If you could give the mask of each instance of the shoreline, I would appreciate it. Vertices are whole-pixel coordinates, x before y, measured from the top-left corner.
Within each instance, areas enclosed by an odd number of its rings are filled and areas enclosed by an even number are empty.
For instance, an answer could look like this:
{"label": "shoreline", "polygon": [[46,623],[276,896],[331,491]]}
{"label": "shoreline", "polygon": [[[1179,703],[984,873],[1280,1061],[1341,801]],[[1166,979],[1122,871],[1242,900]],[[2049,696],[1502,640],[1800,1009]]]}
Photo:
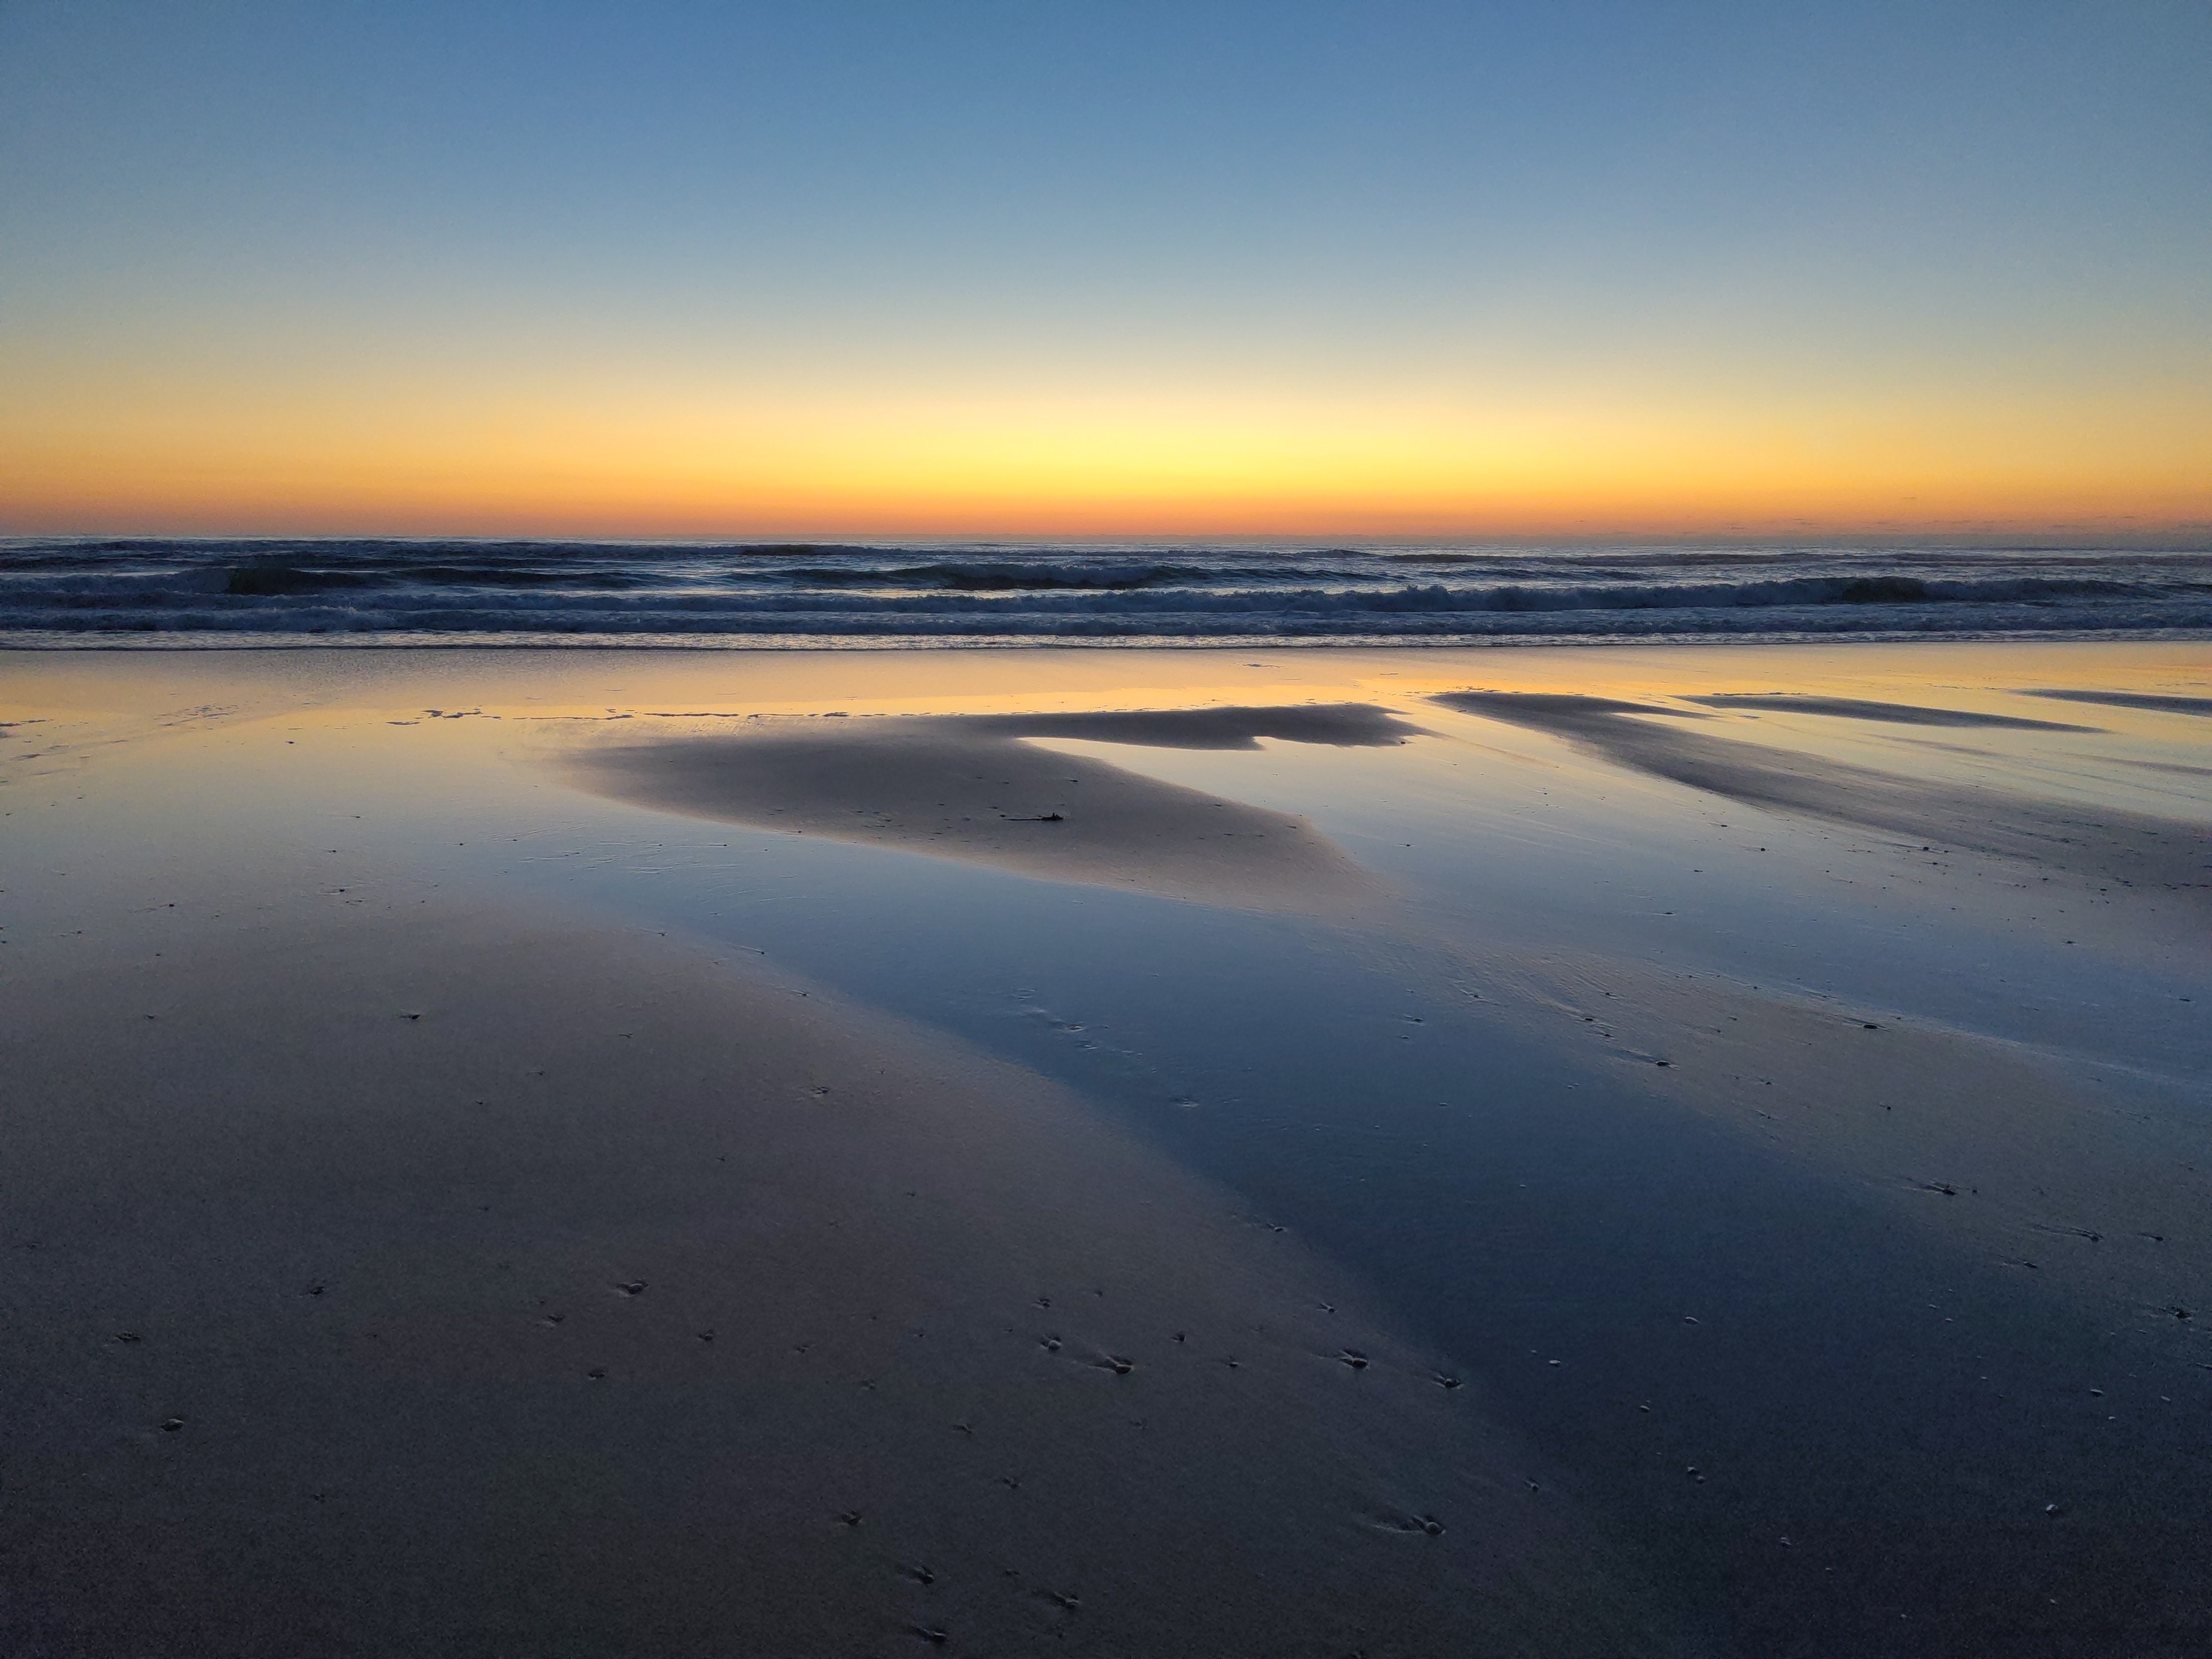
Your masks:
{"label": "shoreline", "polygon": [[0,633],[0,654],[171,654],[334,651],[537,651],[560,653],[599,651],[681,655],[822,653],[844,655],[1077,651],[1086,653],[1152,652],[1234,653],[1255,649],[1384,653],[1421,651],[1697,649],[1947,647],[2018,644],[2158,645],[2212,643],[2212,628],[2184,627],[2132,629],[2017,629],[1950,633],[1925,629],[1814,631],[1768,634],[1743,633],[1438,636],[1214,636],[1194,639],[1156,635],[975,638],[967,636],[702,635],[668,638],[622,635],[465,633],[438,636],[313,634],[231,641],[220,633],[187,635],[176,643],[105,636],[66,636],[31,630]]}
{"label": "shoreline", "polygon": [[[2001,787],[2072,826],[2141,817],[2212,835],[2203,646],[1867,647],[1553,652],[12,653],[0,658],[0,1115],[8,1324],[0,1572],[40,1589],[48,1632],[185,1628],[204,1645],[413,1650],[805,1651],[810,1630],[848,1648],[1178,1652],[1939,1654],[1978,1646],[2053,1659],[2210,1635],[2193,1590],[2212,1517],[2203,1121],[2211,974],[2197,898],[1971,850],[1986,791]],[[1852,820],[1877,773],[1964,827],[1940,848]]]}

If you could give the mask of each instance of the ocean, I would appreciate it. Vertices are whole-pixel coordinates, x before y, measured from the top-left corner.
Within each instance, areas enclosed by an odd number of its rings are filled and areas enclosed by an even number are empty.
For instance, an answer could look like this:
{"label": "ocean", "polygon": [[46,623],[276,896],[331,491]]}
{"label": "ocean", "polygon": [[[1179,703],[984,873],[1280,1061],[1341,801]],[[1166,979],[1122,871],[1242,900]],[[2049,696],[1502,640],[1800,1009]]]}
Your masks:
{"label": "ocean", "polygon": [[70,538],[0,539],[0,645],[17,647],[472,644],[872,647],[1056,643],[1109,645],[1463,644],[1563,641],[2135,636],[2212,630],[2212,550],[1770,547],[1096,545],[1065,544],[753,544],[509,540]]}

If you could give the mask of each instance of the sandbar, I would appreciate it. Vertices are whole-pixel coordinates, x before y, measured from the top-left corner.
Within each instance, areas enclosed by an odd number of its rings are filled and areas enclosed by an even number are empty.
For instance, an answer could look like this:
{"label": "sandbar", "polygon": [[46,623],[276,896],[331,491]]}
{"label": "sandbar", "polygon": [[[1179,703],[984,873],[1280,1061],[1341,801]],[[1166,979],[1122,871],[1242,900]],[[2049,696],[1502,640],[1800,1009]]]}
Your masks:
{"label": "sandbar", "polygon": [[1433,701],[1454,709],[1553,732],[1617,764],[1741,802],[1889,832],[1900,836],[2020,860],[2081,878],[2110,879],[2212,908],[2212,833],[2199,824],[2110,807],[2076,807],[1970,783],[1930,784],[1811,754],[1705,735],[1681,724],[1697,716],[1678,708],[1595,696],[1470,691],[1439,694]]}
{"label": "sandbar", "polygon": [[959,716],[744,720],[715,733],[583,746],[564,757],[568,775],[582,787],[619,799],[708,819],[981,863],[1038,878],[1126,888],[1217,904],[1314,910],[1345,910],[1376,896],[1381,884],[1305,819],[1146,775],[1096,757],[1043,748],[1028,739],[1054,738],[1218,750],[1257,749],[1261,738],[1339,746],[1389,746],[1420,734],[1420,728],[1377,707],[1353,705]]}

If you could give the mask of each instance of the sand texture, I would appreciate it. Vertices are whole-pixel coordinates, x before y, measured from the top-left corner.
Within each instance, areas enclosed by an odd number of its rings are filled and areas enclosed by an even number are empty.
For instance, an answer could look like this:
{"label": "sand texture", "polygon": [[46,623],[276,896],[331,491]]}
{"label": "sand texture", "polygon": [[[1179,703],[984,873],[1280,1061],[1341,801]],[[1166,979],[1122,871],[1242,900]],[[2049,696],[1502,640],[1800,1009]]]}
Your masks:
{"label": "sand texture", "polygon": [[1590,1043],[1648,1087],[1881,1194],[1903,1218],[1954,1237],[1976,1255],[2036,1276],[2044,1291],[2094,1299],[2100,1317],[2195,1319],[2212,1277],[2212,1166],[2204,1164],[2205,1137],[2180,1085],[2131,1070],[2071,1067],[2031,1047],[1890,1012],[1754,990],[1709,971],[1673,970],[1559,951],[1512,970],[1531,994],[1551,1000]]}
{"label": "sand texture", "polygon": [[1701,1655],[1717,1659],[2189,1659],[2212,1648],[2212,1265],[2206,767],[2203,644],[1473,652],[252,651],[0,656],[0,1655]]}
{"label": "sand texture", "polygon": [[1468,691],[1440,695],[1434,700],[1453,709],[1553,732],[1617,764],[1749,805],[1800,813],[1936,844],[2017,859],[2085,879],[2107,879],[2212,908],[2212,834],[2200,825],[2107,807],[2077,807],[1971,784],[1931,784],[1806,753],[1705,735],[1684,725],[1697,716],[1662,706],[1577,695]]}
{"label": "sand texture", "polygon": [[2058,700],[2147,711],[2212,717],[2212,697],[2166,694],[2072,689],[2040,689],[2026,694]]}
{"label": "sand texture", "polygon": [[1100,1124],[1036,1076],[649,935],[441,905],[392,911],[352,891],[132,965],[9,984],[0,1066],[10,1361],[0,1430],[0,1651],[45,1655],[852,1655],[926,1652],[1230,1656],[1626,1654],[1655,1650],[1576,1536],[1575,1506],[1433,1359],[1390,1338],[1291,1235]]}
{"label": "sand texture", "polygon": [[1687,701],[1724,710],[1746,708],[1784,713],[1807,714],[1900,725],[1968,729],[2084,732],[2098,729],[2075,724],[1876,700],[1796,694],[1721,693],[1690,696]]}
{"label": "sand texture", "polygon": [[569,777],[582,787],[612,798],[713,820],[963,860],[1045,879],[1120,887],[1218,904],[1327,911],[1374,899],[1381,885],[1304,819],[1146,776],[1091,757],[1060,753],[1023,740],[1051,738],[1211,750],[1256,748],[1261,737],[1356,747],[1401,743],[1420,729],[1376,708],[1348,706],[991,716],[742,721],[728,733],[583,748],[563,758]]}

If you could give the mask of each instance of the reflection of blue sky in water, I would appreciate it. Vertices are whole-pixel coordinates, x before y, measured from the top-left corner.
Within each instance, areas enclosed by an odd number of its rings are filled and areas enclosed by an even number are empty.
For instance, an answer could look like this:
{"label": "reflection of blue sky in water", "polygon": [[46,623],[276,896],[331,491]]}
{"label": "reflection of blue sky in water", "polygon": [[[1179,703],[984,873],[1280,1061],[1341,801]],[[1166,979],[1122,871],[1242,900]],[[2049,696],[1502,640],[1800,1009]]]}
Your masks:
{"label": "reflection of blue sky in water", "polygon": [[[1764,1589],[1729,1558],[1745,1528],[1793,1536],[1855,1585],[1929,1612],[1891,1572],[1897,1527],[1980,1530],[2008,1518],[1988,1493],[2014,1488],[2023,1516],[2040,1510],[2039,1480],[2075,1488],[2122,1464],[2140,1471],[2136,1498],[2198,1515],[2204,1447],[2142,1417],[2076,1460],[2051,1446],[2080,1377],[2119,1370],[2188,1387],[2170,1332],[2107,1336],[2097,1315],[2022,1285],[2021,1269],[1898,1221],[1890,1195],[1679,1109],[1543,1018],[1509,972],[1520,951],[1552,945],[1814,985],[1875,1011],[1903,1007],[2042,1043],[2066,1039],[2186,1076],[2202,1027],[2176,1015],[2174,987],[2204,984],[2178,960],[2163,974],[2065,962],[2041,926],[1926,916],[1925,895],[1878,879],[1887,860],[1845,854],[1856,837],[1768,823],[1768,876],[1745,880],[1709,813],[1662,807],[1654,787],[1586,779],[1613,805],[1577,801],[1564,836],[1498,842],[1423,760],[1280,746],[1262,757],[1099,753],[1100,757],[1313,816],[1360,857],[1403,882],[1425,939],[1333,933],[1315,925],[1022,881],[900,854],[780,841],[748,852],[748,877],[601,871],[601,892],[738,940],[860,997],[935,1023],[1078,1086],[1246,1199],[1256,1222],[1285,1224],[1352,1265],[1619,1514],[1692,1601],[1724,1604],[1753,1632]],[[1977,1572],[2002,1557],[1958,1538],[1936,1552]],[[1839,1511],[1880,1519],[1880,1530],[1832,1525]],[[1725,1493],[1682,1471],[1724,1471]]]}
{"label": "reflection of blue sky in water", "polygon": [[[136,749],[132,771],[101,760],[9,786],[11,865],[84,871],[174,896],[204,866],[365,853],[381,880],[583,900],[637,923],[752,948],[771,966],[941,1027],[1061,1079],[1236,1192],[1256,1224],[1283,1224],[1355,1267],[1606,1506],[1682,1595],[1748,1639],[1819,1618],[1851,1652],[1909,1612],[1934,1644],[1940,1601],[2030,1565],[2073,1606],[2132,1591],[2099,1551],[2014,1537],[2063,1501],[2086,1536],[2115,1537],[2144,1512],[2166,1517],[2135,1555],[2154,1570],[2212,1521],[2202,1341],[2153,1308],[2114,1310],[1941,1227],[1918,1225],[1902,1169],[1887,1183],[1679,1104],[1638,1061],[1551,1005],[1559,982],[1595,963],[1699,975],[1826,997],[1872,1021],[1956,1026],[2035,1047],[2166,1123],[2115,1141],[2114,1166],[2184,1133],[2175,1103],[2198,1109],[2212,974],[2187,918],[1970,860],[1919,860],[1871,835],[1780,817],[1588,762],[1541,735],[1436,711],[1421,718],[1453,738],[1367,751],[1275,744],[1248,754],[1084,745],[1099,759],[1311,818],[1401,890],[1402,903],[1358,930],[1033,881],[926,857],[671,818],[567,792],[505,726],[475,719],[392,727],[381,710],[311,727],[222,723]],[[85,902],[64,881],[13,879],[10,922],[35,935]],[[1850,732],[1825,752],[1900,756],[1894,740]],[[2002,733],[2028,747],[2089,743],[2075,734]],[[2179,744],[2131,726],[2122,742]]]}
{"label": "reflection of blue sky in water", "polygon": [[1401,884],[1424,930],[1492,971],[1505,972],[1528,951],[1587,951],[1713,972],[1771,988],[1787,986],[2027,1042],[2052,1042],[2186,1074],[2212,1060],[2202,1024],[2176,1018],[2173,1000],[2203,972],[2198,912],[2172,903],[2148,920],[2139,906],[1997,860],[1899,850],[1899,837],[1758,810],[1589,760],[1542,735],[1433,709],[1425,716],[1436,729],[1470,740],[1367,754],[1275,747],[1264,757],[1193,758],[1154,750],[1135,760],[1146,772],[1309,816],[1361,860]]}

